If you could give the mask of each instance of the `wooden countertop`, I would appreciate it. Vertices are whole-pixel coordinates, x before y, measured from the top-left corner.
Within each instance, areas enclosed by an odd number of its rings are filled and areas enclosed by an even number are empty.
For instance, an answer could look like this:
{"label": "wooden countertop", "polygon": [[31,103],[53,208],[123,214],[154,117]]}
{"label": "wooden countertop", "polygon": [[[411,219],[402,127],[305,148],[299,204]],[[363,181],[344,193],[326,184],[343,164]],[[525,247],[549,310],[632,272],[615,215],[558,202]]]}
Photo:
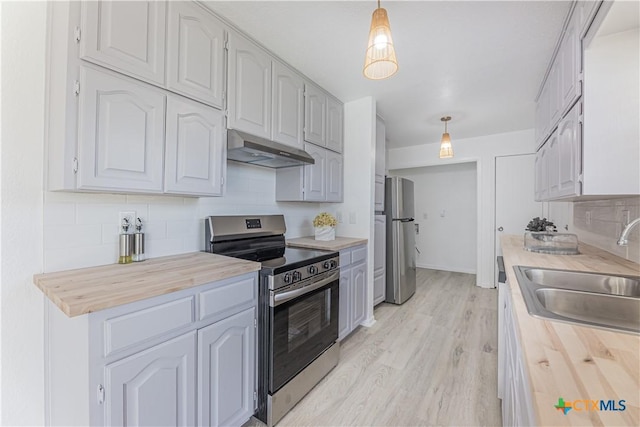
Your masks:
{"label": "wooden countertop", "polygon": [[[634,275],[640,274],[639,265],[585,244],[579,244],[580,255],[548,255],[529,252],[523,249],[523,238],[519,236],[502,236],[501,240],[506,272],[513,302],[514,314],[530,386],[537,423],[541,426],[584,425],[640,425],[640,336],[535,318],[528,314],[513,268],[514,265]],[[626,411],[571,411],[566,415],[554,408],[561,396],[565,401],[584,400],[626,400]]]}
{"label": "wooden countertop", "polygon": [[316,240],[313,236],[304,237],[291,239],[287,239],[287,246],[324,250],[328,250],[337,251],[359,245],[367,244],[368,239],[361,238],[341,237],[336,237],[335,240],[329,241],[324,241]]}
{"label": "wooden countertop", "polygon": [[261,267],[259,263],[202,252],[197,252],[180,255],[155,258],[136,263],[126,264],[117,264],[34,275],[34,284],[68,316],[73,317],[197,286],[250,272],[258,271]]}

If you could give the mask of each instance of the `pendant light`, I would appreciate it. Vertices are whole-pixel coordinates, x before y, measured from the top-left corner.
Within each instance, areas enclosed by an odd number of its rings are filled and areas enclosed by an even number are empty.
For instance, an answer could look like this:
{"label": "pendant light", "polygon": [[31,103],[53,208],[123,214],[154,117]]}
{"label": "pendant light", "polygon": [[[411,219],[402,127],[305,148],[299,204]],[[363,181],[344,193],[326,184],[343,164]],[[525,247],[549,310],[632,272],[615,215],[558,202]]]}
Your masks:
{"label": "pendant light", "polygon": [[388,18],[386,10],[380,7],[380,0],[378,0],[378,8],[373,12],[364,66],[363,72],[366,77],[373,80],[378,80],[388,78],[397,72],[398,66]]}
{"label": "pendant light", "polygon": [[451,120],[451,116],[446,116],[441,118],[445,125],[445,130],[442,136],[439,155],[440,158],[451,158],[454,156],[451,141],[450,135],[447,131],[447,122]]}

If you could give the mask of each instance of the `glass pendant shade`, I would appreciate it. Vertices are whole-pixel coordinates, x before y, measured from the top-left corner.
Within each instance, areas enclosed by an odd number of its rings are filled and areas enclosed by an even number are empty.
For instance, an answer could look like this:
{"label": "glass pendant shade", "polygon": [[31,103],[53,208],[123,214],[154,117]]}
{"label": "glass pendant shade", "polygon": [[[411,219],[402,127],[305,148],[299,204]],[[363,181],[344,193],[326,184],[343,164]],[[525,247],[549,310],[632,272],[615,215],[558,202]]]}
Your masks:
{"label": "glass pendant shade", "polygon": [[363,72],[366,77],[373,80],[378,80],[388,78],[397,72],[398,66],[386,9],[378,7],[373,13],[370,30]]}
{"label": "glass pendant shade", "polygon": [[454,156],[450,136],[447,129],[447,123],[451,120],[450,116],[441,117],[441,121],[444,122],[445,126],[444,132],[442,136],[441,141],[439,156],[441,158],[451,158]]}
{"label": "glass pendant shade", "polygon": [[451,140],[449,133],[445,132],[442,136],[439,155],[440,158],[451,158],[454,156],[452,147]]}

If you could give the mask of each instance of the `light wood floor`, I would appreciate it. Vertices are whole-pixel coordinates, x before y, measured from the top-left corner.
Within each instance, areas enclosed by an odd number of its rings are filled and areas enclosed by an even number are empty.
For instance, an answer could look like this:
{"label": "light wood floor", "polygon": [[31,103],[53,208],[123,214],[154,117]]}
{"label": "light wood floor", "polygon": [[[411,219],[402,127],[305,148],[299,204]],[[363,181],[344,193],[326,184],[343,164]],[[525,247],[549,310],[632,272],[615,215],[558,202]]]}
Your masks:
{"label": "light wood floor", "polygon": [[[383,303],[377,306],[374,313],[377,323],[371,328],[360,327],[341,343],[341,359],[339,365],[330,372],[277,426],[494,426],[501,425],[500,402],[497,397],[497,290],[475,287],[475,275],[423,269],[418,269],[416,294],[402,306]],[[261,425],[254,420],[246,425]]]}

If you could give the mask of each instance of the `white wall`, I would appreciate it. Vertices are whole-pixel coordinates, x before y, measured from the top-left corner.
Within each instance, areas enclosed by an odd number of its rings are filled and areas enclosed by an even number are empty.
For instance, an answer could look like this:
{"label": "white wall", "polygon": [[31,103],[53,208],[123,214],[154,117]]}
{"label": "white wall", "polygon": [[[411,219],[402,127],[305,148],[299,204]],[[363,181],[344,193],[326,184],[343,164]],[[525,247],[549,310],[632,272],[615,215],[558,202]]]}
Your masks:
{"label": "white wall", "polygon": [[375,149],[376,105],[373,97],[367,97],[354,101],[344,104],[345,123],[344,132],[344,203],[336,205],[327,205],[327,210],[332,211],[343,218],[337,229],[337,234],[368,239],[368,265],[367,280],[368,284],[367,299],[367,315],[364,324],[370,325],[374,324],[373,309],[373,290],[374,200]]}
{"label": "white wall", "polygon": [[415,203],[415,222],[419,227],[419,233],[416,237],[416,245],[419,251],[416,261],[418,267],[475,274],[477,258],[477,180],[476,163],[451,164],[395,171],[390,171],[390,174],[404,177],[414,181]]}
{"label": "white wall", "polygon": [[[404,169],[458,163],[477,162],[478,191],[477,212],[478,216],[477,259],[477,285],[485,287],[494,287],[493,276],[495,260],[493,259],[494,243],[495,189],[495,156],[531,153],[535,152],[534,134],[533,129],[457,140],[453,127],[450,132],[453,138],[452,142],[455,156],[453,159],[439,159],[439,143],[432,143],[419,146],[388,150],[387,157],[387,169],[402,173],[399,169]],[[534,170],[522,172],[534,174]]]}
{"label": "white wall", "polygon": [[1,85],[2,101],[1,212],[1,243],[2,249],[0,287],[1,323],[2,327],[1,367],[2,409],[0,425],[43,425],[44,419],[43,295],[32,283],[32,274],[42,271],[42,217],[43,211],[42,188],[42,171],[44,120],[44,78],[46,3],[2,2],[1,32],[2,46],[2,74]]}

